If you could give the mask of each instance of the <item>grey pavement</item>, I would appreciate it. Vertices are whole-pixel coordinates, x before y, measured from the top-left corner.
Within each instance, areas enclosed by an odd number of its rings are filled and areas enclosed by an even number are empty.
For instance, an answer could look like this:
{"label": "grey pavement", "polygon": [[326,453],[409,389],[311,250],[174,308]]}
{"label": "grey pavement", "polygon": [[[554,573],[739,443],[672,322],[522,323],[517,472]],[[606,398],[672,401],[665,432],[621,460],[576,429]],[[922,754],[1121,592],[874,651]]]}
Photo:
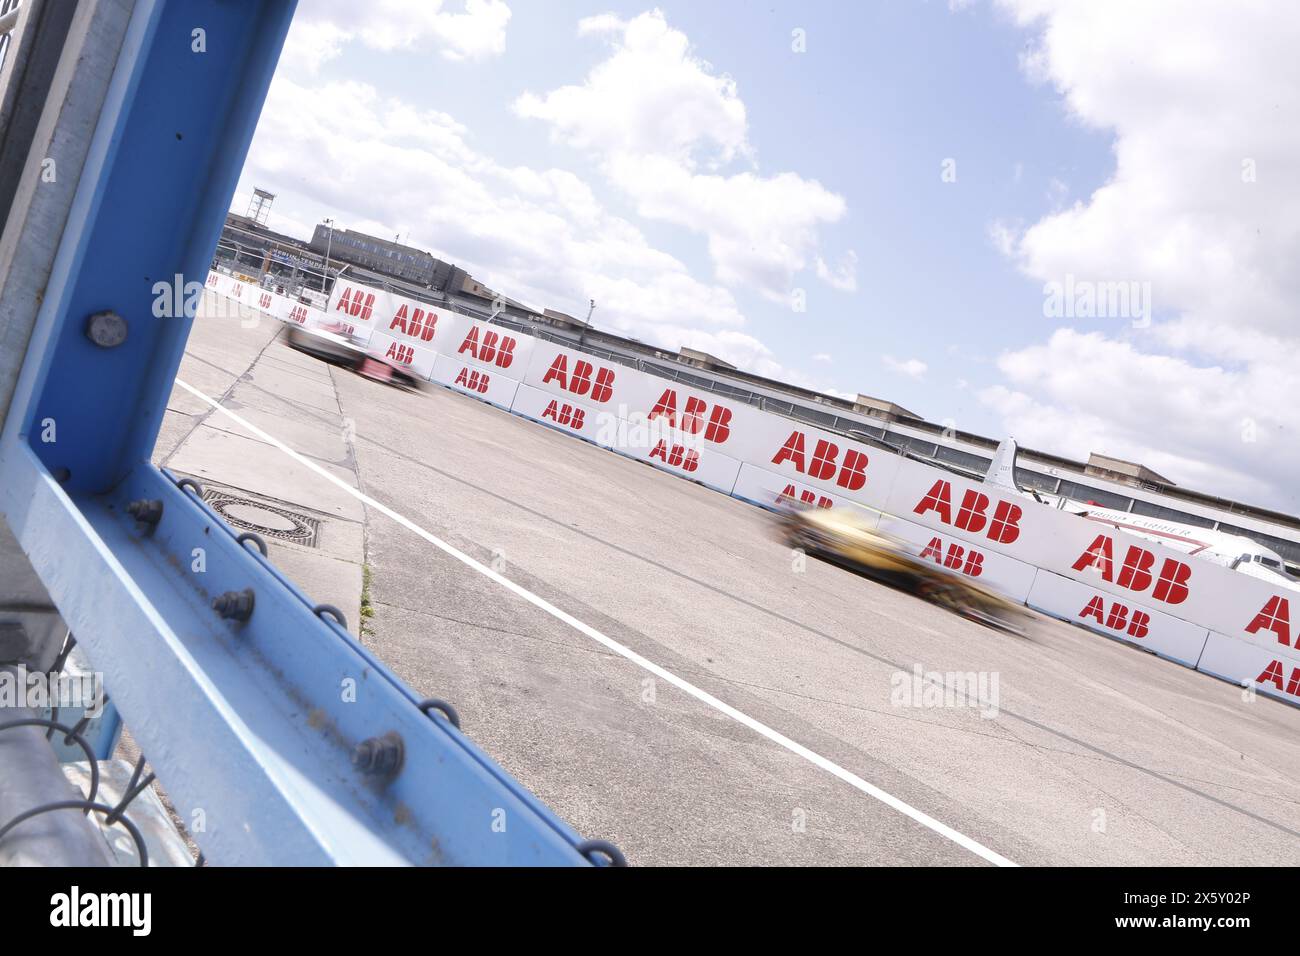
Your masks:
{"label": "grey pavement", "polygon": [[[256,529],[268,544],[270,560],[316,602],[334,605],[344,611],[351,632],[358,633],[363,582],[365,513],[358,500],[317,476],[274,446],[178,386],[172,391],[155,451],[155,464],[198,479],[207,492],[222,495],[214,504],[238,530]],[[196,318],[177,377],[355,487],[357,480],[349,430],[336,397],[334,368],[287,348],[282,339],[280,322],[208,294]]]}

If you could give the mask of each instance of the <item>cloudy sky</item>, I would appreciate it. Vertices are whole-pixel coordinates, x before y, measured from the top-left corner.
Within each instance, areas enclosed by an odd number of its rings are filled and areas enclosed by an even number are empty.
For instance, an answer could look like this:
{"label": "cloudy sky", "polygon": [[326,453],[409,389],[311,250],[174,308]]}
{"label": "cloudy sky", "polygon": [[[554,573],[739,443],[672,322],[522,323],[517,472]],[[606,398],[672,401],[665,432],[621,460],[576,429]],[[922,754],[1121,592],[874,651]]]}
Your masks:
{"label": "cloudy sky", "polygon": [[893,400],[930,420],[1079,458],[1094,450],[1140,461],[1185,486],[1300,512],[1295,372],[1300,366],[1300,9],[1294,3],[1100,0],[889,0],[885,2],[665,2],[656,7],[616,0],[302,0],[232,208],[241,213],[255,184],[278,194],[271,225],[305,237],[321,218],[429,249],[517,299],[582,315],[594,297],[594,323],[659,345],[702,348],[755,371],[846,396],[859,392]]}

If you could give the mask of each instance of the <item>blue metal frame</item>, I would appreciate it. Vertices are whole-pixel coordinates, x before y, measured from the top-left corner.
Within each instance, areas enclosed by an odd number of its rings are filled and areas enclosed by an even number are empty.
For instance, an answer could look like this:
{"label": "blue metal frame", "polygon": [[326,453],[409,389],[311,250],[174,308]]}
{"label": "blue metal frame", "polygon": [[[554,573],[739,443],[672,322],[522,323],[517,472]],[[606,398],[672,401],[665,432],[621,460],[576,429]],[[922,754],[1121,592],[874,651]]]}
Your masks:
{"label": "blue metal frame", "polygon": [[[149,461],[192,320],[154,317],[152,285],[178,275],[202,283],[292,16],[289,0],[141,2],[134,12],[0,442],[0,509],[131,729],[208,859],[222,864],[586,864],[579,837],[441,717],[422,714],[411,691],[340,626],[313,613],[311,602],[267,561],[243,544],[212,510]],[[351,764],[355,745],[393,731],[405,743],[402,769],[391,779],[365,776]],[[127,341],[113,350],[97,347],[84,335],[87,316],[108,308],[129,322]],[[256,593],[255,611],[244,624],[221,619],[210,607],[214,595],[248,588]],[[126,514],[127,503],[141,499],[162,501],[162,520],[151,530]],[[191,30],[205,29],[207,53],[191,52]],[[41,442],[44,420],[54,419],[57,441]],[[192,571],[192,551],[206,552],[206,571]],[[355,680],[356,703],[344,702],[343,685]]]}

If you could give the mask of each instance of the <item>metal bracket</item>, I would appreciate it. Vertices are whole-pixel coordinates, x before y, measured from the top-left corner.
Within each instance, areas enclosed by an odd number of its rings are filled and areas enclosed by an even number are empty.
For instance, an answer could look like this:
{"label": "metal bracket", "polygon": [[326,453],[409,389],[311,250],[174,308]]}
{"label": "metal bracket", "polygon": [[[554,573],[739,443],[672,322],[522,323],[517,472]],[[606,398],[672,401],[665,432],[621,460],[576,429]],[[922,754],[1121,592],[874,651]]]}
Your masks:
{"label": "metal bracket", "polygon": [[[139,0],[134,5],[0,440],[0,509],[59,609],[109,688],[124,718],[207,858],[224,864],[338,864],[417,863],[586,865],[579,837],[446,721],[428,719],[414,694],[332,619],[316,614],[310,601],[191,492],[149,462],[192,318],[159,311],[155,283],[202,282],[294,9],[285,1],[165,3]],[[353,764],[359,744],[401,738],[400,761],[374,757],[385,773],[366,773]],[[249,589],[256,597],[253,613],[224,618],[211,607],[216,596]],[[109,310],[124,319],[126,336],[101,328],[98,343],[87,337],[87,318]],[[131,502],[158,502],[143,523],[127,512]],[[52,421],[58,438],[44,441]]]}

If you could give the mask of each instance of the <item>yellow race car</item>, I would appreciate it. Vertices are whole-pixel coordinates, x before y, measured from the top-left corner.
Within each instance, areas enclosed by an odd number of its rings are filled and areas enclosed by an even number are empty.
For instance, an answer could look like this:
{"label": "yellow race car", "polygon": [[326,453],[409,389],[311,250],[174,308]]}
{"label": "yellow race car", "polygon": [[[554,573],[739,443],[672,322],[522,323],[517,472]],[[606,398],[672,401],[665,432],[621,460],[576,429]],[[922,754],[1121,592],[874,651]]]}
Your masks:
{"label": "yellow race car", "polygon": [[968,619],[1021,636],[1026,634],[1029,615],[1024,607],[977,583],[967,576],[920,557],[919,549],[876,528],[873,513],[853,506],[817,507],[787,510],[781,516],[781,535],[786,544],[909,592]]}

